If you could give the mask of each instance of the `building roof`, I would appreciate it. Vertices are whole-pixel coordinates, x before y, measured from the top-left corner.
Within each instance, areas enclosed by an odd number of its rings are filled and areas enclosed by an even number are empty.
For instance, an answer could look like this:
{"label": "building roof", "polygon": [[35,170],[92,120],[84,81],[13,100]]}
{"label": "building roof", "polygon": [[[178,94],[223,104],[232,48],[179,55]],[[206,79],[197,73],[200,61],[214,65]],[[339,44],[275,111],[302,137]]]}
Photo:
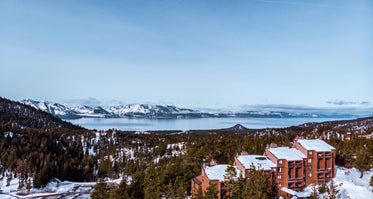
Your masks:
{"label": "building roof", "polygon": [[294,148],[284,147],[277,147],[275,148],[269,148],[268,150],[278,159],[285,159],[289,161],[304,160],[302,159],[307,157],[302,153]]}
{"label": "building roof", "polygon": [[319,139],[299,139],[297,142],[307,150],[323,151],[330,151],[335,148],[328,144],[324,141]]}
{"label": "building roof", "polygon": [[280,189],[282,190],[280,191],[283,191],[291,195],[296,196],[297,194],[297,192],[291,189],[289,189],[285,187],[284,187]]}
{"label": "building roof", "polygon": [[292,198],[296,197],[295,198],[301,197],[299,198],[306,198],[310,197],[311,193],[309,192],[298,192],[288,188],[284,187],[280,189],[282,190],[281,191],[285,192],[293,196]]}
{"label": "building roof", "polygon": [[257,155],[241,155],[237,157],[238,161],[242,164],[244,168],[248,169],[251,168],[252,164],[256,169],[271,170],[271,167],[276,167],[276,165],[265,156]]}
{"label": "building roof", "polygon": [[[207,176],[210,180],[219,180],[221,182],[225,180],[224,177],[224,176],[226,172],[225,171],[229,165],[225,164],[221,164],[221,165],[210,166],[206,166],[206,168],[204,168],[205,172]],[[236,170],[237,175],[235,176],[239,178],[240,172],[236,166],[233,166]]]}

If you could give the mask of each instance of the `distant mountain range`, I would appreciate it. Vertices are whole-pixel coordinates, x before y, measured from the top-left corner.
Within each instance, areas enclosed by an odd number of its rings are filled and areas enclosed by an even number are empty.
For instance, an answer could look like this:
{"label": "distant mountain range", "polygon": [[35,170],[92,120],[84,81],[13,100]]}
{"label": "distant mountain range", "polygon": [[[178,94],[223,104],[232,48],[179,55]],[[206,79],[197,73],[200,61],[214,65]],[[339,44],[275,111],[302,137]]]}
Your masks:
{"label": "distant mountain range", "polygon": [[337,109],[329,108],[318,108],[295,106],[271,105],[244,106],[237,109],[201,109],[197,110],[185,108],[181,108],[171,105],[161,105],[133,104],[104,107],[99,106],[73,105],[64,104],[53,102],[26,99],[20,101],[23,103],[52,114],[60,118],[65,119],[94,118],[138,118],[161,119],[197,118],[223,118],[227,117],[268,118],[284,118],[305,117],[309,118],[322,117],[338,117],[342,118],[347,117],[363,117],[373,115],[373,108],[368,109],[356,108],[341,108]]}

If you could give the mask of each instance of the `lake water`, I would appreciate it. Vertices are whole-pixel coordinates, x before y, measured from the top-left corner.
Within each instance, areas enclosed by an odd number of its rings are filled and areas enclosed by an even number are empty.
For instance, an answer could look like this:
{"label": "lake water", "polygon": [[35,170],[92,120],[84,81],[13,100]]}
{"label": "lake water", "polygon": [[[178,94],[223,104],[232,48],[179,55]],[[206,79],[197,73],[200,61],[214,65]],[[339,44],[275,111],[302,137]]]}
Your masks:
{"label": "lake water", "polygon": [[81,126],[90,129],[105,130],[113,128],[116,129],[134,131],[159,130],[198,130],[215,129],[228,128],[238,124],[240,124],[248,128],[256,129],[265,128],[278,128],[291,126],[311,122],[319,122],[337,120],[354,119],[356,118],[204,118],[182,119],[138,119],[116,118],[81,118],[83,119],[69,120],[67,121]]}

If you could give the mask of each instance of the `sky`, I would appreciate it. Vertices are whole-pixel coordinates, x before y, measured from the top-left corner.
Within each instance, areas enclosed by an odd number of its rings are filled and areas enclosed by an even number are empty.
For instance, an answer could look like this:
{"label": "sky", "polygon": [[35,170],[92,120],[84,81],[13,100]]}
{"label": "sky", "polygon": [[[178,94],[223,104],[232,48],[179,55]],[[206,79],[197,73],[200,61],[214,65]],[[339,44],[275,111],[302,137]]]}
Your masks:
{"label": "sky", "polygon": [[145,1],[141,0],[63,1],[33,1],[1,0],[0,8],[0,96],[16,100],[28,98],[68,103],[117,104],[140,103],[167,104],[190,107],[209,107],[213,108],[244,105],[267,104],[280,104],[318,106],[373,106],[373,1],[367,0],[283,0],[216,0],[212,1],[172,0]]}

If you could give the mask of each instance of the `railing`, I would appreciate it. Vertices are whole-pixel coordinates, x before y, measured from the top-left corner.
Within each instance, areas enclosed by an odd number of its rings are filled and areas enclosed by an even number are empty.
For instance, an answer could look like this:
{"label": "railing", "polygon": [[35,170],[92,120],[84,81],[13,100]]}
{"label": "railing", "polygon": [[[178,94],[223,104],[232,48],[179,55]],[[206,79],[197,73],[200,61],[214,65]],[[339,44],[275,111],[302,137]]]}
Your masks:
{"label": "railing", "polygon": [[297,187],[292,190],[296,191],[302,191],[303,189],[303,187]]}
{"label": "railing", "polygon": [[330,154],[318,154],[318,156],[317,154],[318,158],[330,158],[333,156]]}
{"label": "railing", "polygon": [[296,163],[296,167],[303,167],[303,164],[301,163]]}
{"label": "railing", "polygon": [[288,183],[294,183],[299,182],[303,182],[303,178],[288,178]]}
{"label": "railing", "polygon": [[333,178],[329,177],[320,176],[319,178],[318,176],[318,180],[321,181],[329,181]]}
{"label": "railing", "polygon": [[331,168],[326,168],[328,169],[319,169],[318,168],[317,173],[330,173],[331,172]]}

